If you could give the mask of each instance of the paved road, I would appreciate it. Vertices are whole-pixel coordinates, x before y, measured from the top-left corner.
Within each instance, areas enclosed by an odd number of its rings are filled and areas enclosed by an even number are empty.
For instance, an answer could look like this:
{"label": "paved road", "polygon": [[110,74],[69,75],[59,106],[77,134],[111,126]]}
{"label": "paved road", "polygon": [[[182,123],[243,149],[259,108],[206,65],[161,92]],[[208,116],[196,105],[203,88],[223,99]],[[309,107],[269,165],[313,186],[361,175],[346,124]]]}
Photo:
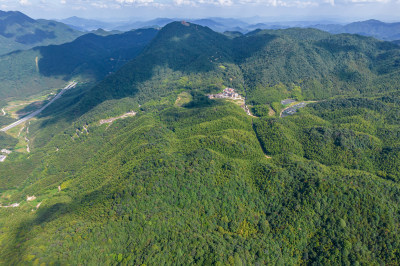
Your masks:
{"label": "paved road", "polygon": [[77,82],[71,82],[64,88],[49,102],[44,106],[38,110],[33,112],[32,113],[17,121],[1,129],[0,130],[0,131],[5,132],[10,129],[14,127],[19,125],[19,124],[23,123],[32,118],[40,113],[55,101],[62,96],[62,95],[65,91],[74,87],[77,85]]}

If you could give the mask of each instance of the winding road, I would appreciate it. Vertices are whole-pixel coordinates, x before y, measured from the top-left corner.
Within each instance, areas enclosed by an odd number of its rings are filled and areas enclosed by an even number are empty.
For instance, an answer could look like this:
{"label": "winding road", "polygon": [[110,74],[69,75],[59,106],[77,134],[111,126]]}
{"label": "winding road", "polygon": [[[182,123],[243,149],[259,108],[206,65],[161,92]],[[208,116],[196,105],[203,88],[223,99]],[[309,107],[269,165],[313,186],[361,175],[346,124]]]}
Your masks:
{"label": "winding road", "polygon": [[35,111],[19,120],[1,129],[0,130],[0,131],[5,132],[10,129],[19,125],[34,117],[40,113],[55,101],[60,98],[65,91],[74,87],[77,85],[77,82],[71,82],[65,87],[51,100],[45,105],[38,110]]}

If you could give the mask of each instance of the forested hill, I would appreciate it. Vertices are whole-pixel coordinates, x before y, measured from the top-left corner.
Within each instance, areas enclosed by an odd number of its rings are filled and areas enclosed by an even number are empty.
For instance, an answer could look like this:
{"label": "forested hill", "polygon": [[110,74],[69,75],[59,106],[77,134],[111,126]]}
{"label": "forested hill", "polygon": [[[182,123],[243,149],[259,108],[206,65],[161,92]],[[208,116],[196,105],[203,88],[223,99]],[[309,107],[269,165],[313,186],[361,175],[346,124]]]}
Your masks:
{"label": "forested hill", "polygon": [[0,11],[0,55],[8,53],[17,50],[23,49],[23,50],[31,48],[35,46],[54,44],[59,44],[72,41],[84,33],[73,29],[62,23],[54,21],[41,19],[35,20],[18,11],[7,11],[9,12]]}
{"label": "forested hill", "polygon": [[[246,93],[247,100],[254,105],[278,102],[294,93],[294,88],[301,88],[300,94],[309,100],[317,100],[339,95],[352,96],[365,94],[372,95],[378,93],[397,89],[399,85],[399,71],[400,49],[395,44],[361,36],[345,34],[334,35],[314,29],[296,29],[255,31],[243,36],[231,39],[222,34],[214,32],[208,28],[193,24],[184,25],[180,22],[174,22],[163,28],[157,36],[137,58],[123,67],[119,72],[106,79],[87,94],[83,105],[86,107],[95,105],[105,99],[117,98],[134,95],[144,86],[141,98],[157,97],[167,93],[169,88],[181,87],[201,89],[205,92],[221,89],[222,84],[232,86]],[[172,73],[181,79],[178,84],[171,85],[157,81],[173,82],[168,76]],[[153,90],[150,96],[148,90]]]}
{"label": "forested hill", "polygon": [[[183,22],[175,22],[165,26],[138,56],[92,88],[81,85],[67,92],[36,119],[0,136],[0,145],[13,151],[0,166],[0,264],[147,265],[370,265],[400,265],[400,137],[399,48],[396,44],[354,35],[332,35],[318,30],[296,29],[273,31],[257,31],[233,39],[204,27]],[[254,115],[250,115],[242,109],[243,100],[209,99],[205,94],[219,92],[231,86],[243,96]],[[308,105],[292,116],[280,117],[284,97],[299,101],[308,100]]]}
{"label": "forested hill", "polygon": [[43,46],[30,49],[31,50],[15,52],[7,55],[0,56],[0,78],[2,81],[0,85],[0,98],[19,98],[26,97],[51,88],[60,86],[64,84],[66,80],[77,78],[81,81],[98,81],[115,71],[138,55],[144,48],[156,35],[158,31],[154,29],[144,29],[124,33],[105,36],[101,36],[93,34],[86,34],[69,43],[58,45]]}
{"label": "forested hill", "polygon": [[[175,89],[177,76],[189,75],[191,74],[198,77],[196,86],[200,86],[202,80],[210,79],[214,79],[214,75],[219,75],[220,73],[213,72],[216,68],[214,59],[223,62],[229,62],[233,60],[230,47],[231,43],[228,38],[221,34],[215,32],[208,28],[197,25],[186,26],[179,22],[173,22],[164,27],[158,34],[154,40],[149,44],[139,56],[124,66],[116,73],[108,77],[97,86],[87,93],[81,107],[85,108],[95,105],[103,100],[128,96],[132,96],[137,93],[143,84],[152,84],[144,87],[141,96],[147,99],[151,99],[156,98],[167,93],[169,88]],[[214,84],[209,84],[208,86],[214,87]],[[168,84],[170,80],[174,84]],[[159,82],[165,78],[164,82]]]}
{"label": "forested hill", "polygon": [[66,76],[67,78],[72,76],[83,75],[90,73],[97,79],[113,72],[137,56],[150,41],[155,37],[158,32],[156,29],[138,29],[140,30],[130,31],[124,33],[105,36],[101,36],[91,33],[80,37],[72,42],[60,45],[54,45],[35,48],[33,50],[39,50],[41,57],[39,61],[39,67],[41,75],[50,76]]}

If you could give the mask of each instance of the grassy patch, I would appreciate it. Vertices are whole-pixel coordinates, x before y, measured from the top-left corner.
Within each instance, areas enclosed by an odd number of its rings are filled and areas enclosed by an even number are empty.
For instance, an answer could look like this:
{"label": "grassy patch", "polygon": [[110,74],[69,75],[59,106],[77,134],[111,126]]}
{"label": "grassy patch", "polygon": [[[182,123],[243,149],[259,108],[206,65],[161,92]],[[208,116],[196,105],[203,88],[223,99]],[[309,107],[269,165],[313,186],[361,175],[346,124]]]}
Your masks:
{"label": "grassy patch", "polygon": [[175,102],[175,106],[180,107],[189,103],[192,101],[192,96],[187,92],[183,92],[179,94]]}

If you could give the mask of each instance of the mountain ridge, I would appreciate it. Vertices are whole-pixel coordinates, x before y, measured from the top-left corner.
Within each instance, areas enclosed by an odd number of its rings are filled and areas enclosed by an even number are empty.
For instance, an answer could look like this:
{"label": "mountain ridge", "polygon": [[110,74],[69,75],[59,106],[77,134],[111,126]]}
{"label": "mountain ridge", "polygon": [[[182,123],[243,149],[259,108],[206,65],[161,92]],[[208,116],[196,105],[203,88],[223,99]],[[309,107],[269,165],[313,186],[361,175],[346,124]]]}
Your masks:
{"label": "mountain ridge", "polygon": [[378,39],[389,41],[396,40],[400,38],[400,22],[391,23],[387,23],[374,19],[370,19],[370,20],[355,22],[349,24],[343,25],[334,25],[336,24],[328,25],[322,25],[310,26],[312,27],[327,31],[334,34],[343,33],[358,34],[366,36],[370,36],[374,37]]}
{"label": "mountain ridge", "polygon": [[18,11],[6,11],[8,12],[0,11],[0,43],[1,45],[0,54],[5,54],[16,50],[29,49],[35,46],[42,45],[59,44],[73,40],[84,33],[74,30],[62,23],[54,21],[41,19],[35,20]]}
{"label": "mountain ridge", "polygon": [[[21,137],[29,139],[30,153],[14,150],[0,166],[0,203],[6,207],[19,202],[18,208],[0,208],[0,263],[119,264],[149,265],[176,264],[222,265],[373,264],[399,264],[400,202],[399,198],[400,140],[399,46],[372,38],[347,34],[334,35],[314,29],[265,30],[233,38],[214,32],[208,28],[185,22],[173,22],[160,30],[139,55],[93,87],[83,85],[67,92],[24,130]],[[283,118],[279,116],[282,98],[297,101],[314,100],[295,114]],[[233,87],[245,100],[211,99],[206,94],[220,92],[227,87]],[[11,150],[16,137],[0,139]],[[246,104],[256,116],[250,116],[240,107]],[[103,125],[104,118],[111,122]]]}
{"label": "mountain ridge", "polygon": [[69,43],[59,45],[55,45],[36,47],[29,50],[12,52],[11,54],[0,56],[0,77],[3,81],[0,87],[0,92],[1,98],[18,98],[25,97],[36,94],[54,87],[59,87],[63,85],[66,80],[77,79],[83,82],[94,82],[99,80],[113,72],[140,53],[143,48],[154,38],[158,31],[154,29],[148,29],[146,30],[139,30],[118,34],[103,36],[96,35],[92,33],[81,36]]}
{"label": "mountain ridge", "polygon": [[[183,76],[188,75],[195,69],[197,73],[202,73],[203,78],[213,71],[219,78],[224,77],[216,88],[224,83],[236,86],[239,91],[246,89],[247,98],[252,101],[258,97],[258,86],[264,87],[264,91],[282,83],[289,89],[292,83],[298,84],[307,88],[306,94],[309,99],[317,99],[321,97],[333,96],[347,93],[358,94],[357,90],[370,86],[375,86],[380,75],[388,75],[393,69],[383,70],[385,61],[372,67],[367,61],[372,61],[386,54],[392,53],[391,65],[396,66],[395,60],[399,55],[398,47],[389,43],[362,36],[334,35],[315,29],[296,29],[256,31],[237,38],[231,39],[206,27],[190,24],[186,26],[181,22],[173,22],[164,27],[138,58],[124,66],[119,73],[125,73],[125,78],[117,78],[128,82],[130,88],[135,88],[136,78],[141,82],[151,77],[154,69],[165,66]],[[254,60],[269,56],[273,66],[269,71],[260,71],[252,66]],[[102,90],[96,91],[107,82],[116,83],[111,75],[110,80],[105,80],[89,94],[88,98],[94,99],[101,97]],[[322,91],[317,93],[314,82],[330,84],[329,90]],[[129,95],[129,89],[125,91],[123,87],[116,87],[112,94]],[[353,57],[364,58],[358,62],[359,68],[349,69],[349,65],[353,64]],[[227,80],[228,71],[232,71],[238,79]],[[316,59],[309,61],[306,57],[306,52],[312,52]],[[260,63],[261,69],[269,68],[268,61]],[[258,84],[246,79],[247,75],[258,81]],[[286,50],[293,56],[292,61],[288,60]],[[293,64],[292,68],[285,68],[285,64]],[[285,46],[285,52],[280,52],[279,48]],[[365,46],[365,51],[356,48],[360,46]],[[246,60],[250,60],[249,68],[246,64]],[[146,62],[138,63],[143,57]],[[229,69],[222,70],[221,65]],[[272,99],[263,101],[271,103]],[[399,82],[394,79],[390,82]],[[396,83],[389,86],[394,87]],[[259,100],[253,103],[258,104]]]}

